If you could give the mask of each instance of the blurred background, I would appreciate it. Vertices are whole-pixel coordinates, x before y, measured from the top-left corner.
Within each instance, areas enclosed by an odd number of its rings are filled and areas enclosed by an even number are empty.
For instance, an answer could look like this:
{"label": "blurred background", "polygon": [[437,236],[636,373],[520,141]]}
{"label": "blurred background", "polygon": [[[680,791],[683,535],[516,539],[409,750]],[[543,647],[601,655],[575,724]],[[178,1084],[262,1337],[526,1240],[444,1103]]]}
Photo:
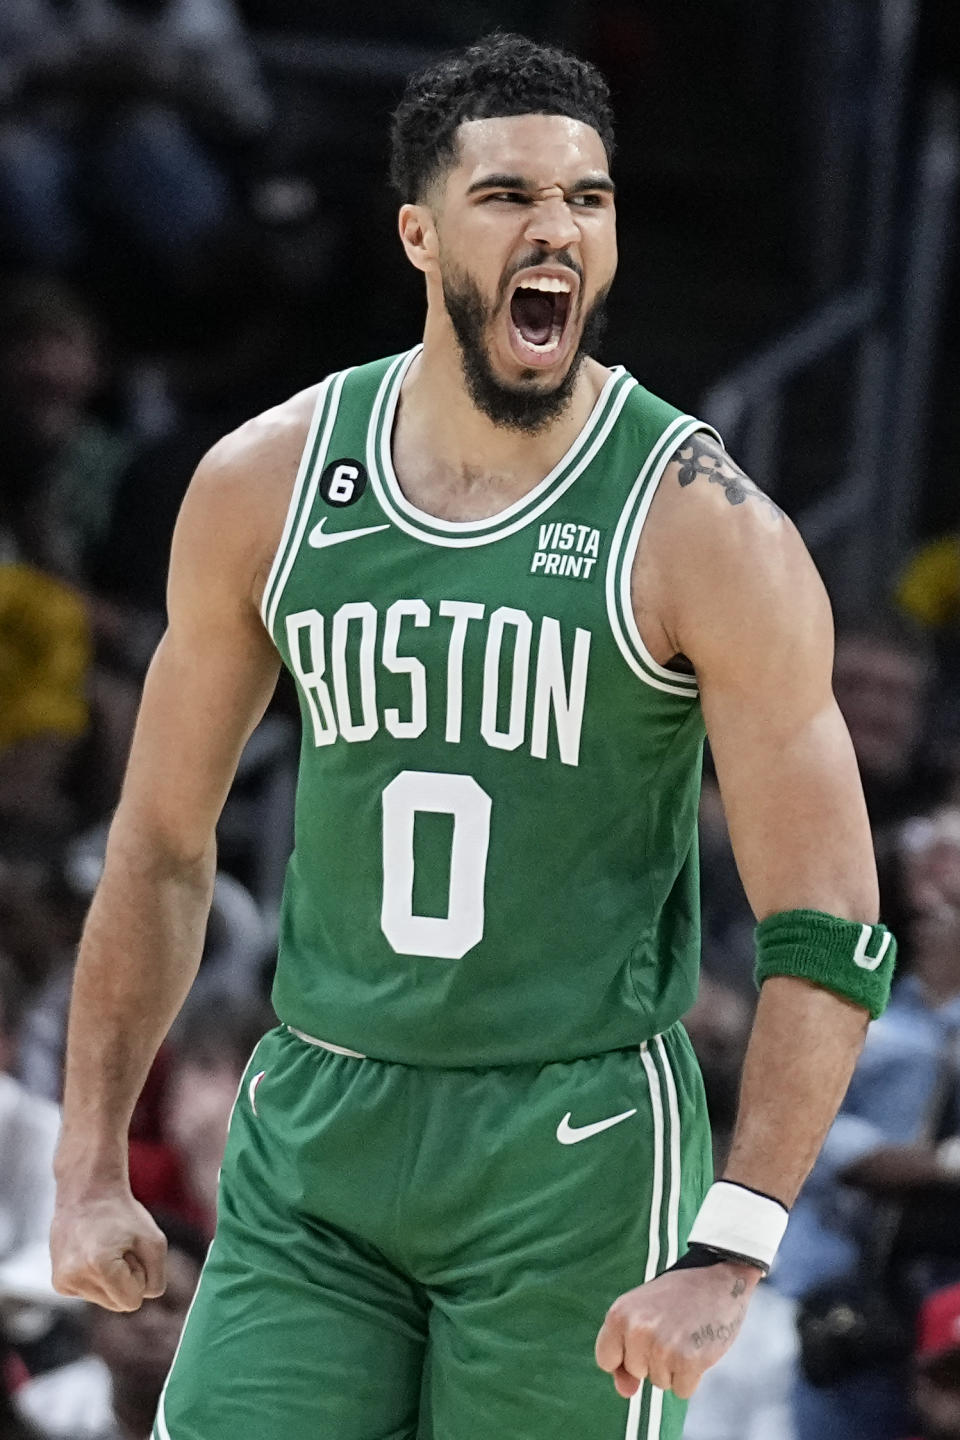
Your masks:
{"label": "blurred background", "polygon": [[[268,999],[280,890],[289,847],[298,740],[295,699],[285,683],[245,754],[219,830],[220,869],[199,983],[152,1072],[132,1129],[131,1181],[172,1238],[171,1288],[136,1316],[94,1314],[52,1295],[46,1251],[67,1003],[79,928],[100,867],[146,664],[164,625],[164,581],[173,520],[195,464],[217,435],[332,370],[409,347],[422,326],[422,284],[401,255],[386,177],[388,116],[410,71],[498,26],[567,45],[598,64],[610,80],[617,114],[621,264],[602,358],[623,363],[657,394],[717,425],[738,461],[797,521],[827,580],[838,623],[836,689],[857,749],[876,838],[886,920],[900,937],[903,964],[890,1011],[873,1029],[842,1113],[797,1207],[774,1274],[759,1289],[740,1342],[694,1397],[686,1434],[699,1440],[960,1440],[960,409],[956,402],[960,348],[960,14],[945,0],[554,0],[399,0],[334,6],[323,0],[0,0],[0,1437],[144,1440],[210,1232],[227,1117],[248,1053],[271,1020]],[[722,1164],[753,1005],[751,924],[708,763],[703,802],[704,984],[688,1023],[704,1069]]]}

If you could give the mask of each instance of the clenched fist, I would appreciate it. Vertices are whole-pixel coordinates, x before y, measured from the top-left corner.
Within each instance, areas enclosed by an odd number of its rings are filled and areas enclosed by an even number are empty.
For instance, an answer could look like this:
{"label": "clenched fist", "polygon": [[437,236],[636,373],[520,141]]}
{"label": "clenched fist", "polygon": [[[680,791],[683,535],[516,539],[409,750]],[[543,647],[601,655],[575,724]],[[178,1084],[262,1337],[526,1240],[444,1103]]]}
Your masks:
{"label": "clenched fist", "polygon": [[51,1252],[54,1286],[61,1294],[80,1297],[114,1311],[137,1311],[145,1298],[157,1298],[165,1289],[166,1239],[145,1208],[134,1199],[128,1188],[70,1200],[58,1198],[51,1230]]}
{"label": "clenched fist", "polygon": [[617,1392],[625,1398],[633,1395],[644,1379],[685,1399],[693,1394],[704,1372],[722,1357],[740,1330],[750,1295],[761,1277],[758,1268],[734,1263],[671,1271],[620,1296],[609,1309],[596,1343],[596,1359],[600,1368],[612,1374]]}

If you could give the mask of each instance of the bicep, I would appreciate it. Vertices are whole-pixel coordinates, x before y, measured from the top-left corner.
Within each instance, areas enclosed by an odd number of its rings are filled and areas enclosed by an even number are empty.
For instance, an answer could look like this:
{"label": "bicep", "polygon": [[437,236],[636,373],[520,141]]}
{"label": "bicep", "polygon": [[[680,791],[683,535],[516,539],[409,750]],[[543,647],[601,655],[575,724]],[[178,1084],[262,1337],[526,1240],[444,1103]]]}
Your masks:
{"label": "bicep", "polygon": [[134,814],[173,850],[188,856],[201,852],[210,838],[228,791],[243,747],[265,710],[276,682],[278,661],[251,657],[231,648],[225,635],[220,646],[196,645],[190,636],[168,631],[159,645],[147,675],[121,802],[124,813]]}
{"label": "bicep", "polygon": [[758,918],[786,909],[809,908],[854,919],[873,919],[877,909],[877,884],[869,824],[852,743],[832,692],[832,620],[823,586],[797,534],[785,523],[775,541],[766,536],[765,552],[754,565],[742,565],[734,585],[728,587],[727,605],[713,606],[712,615],[693,630],[692,655],[700,676],[703,710],[738,867],[750,904]]}

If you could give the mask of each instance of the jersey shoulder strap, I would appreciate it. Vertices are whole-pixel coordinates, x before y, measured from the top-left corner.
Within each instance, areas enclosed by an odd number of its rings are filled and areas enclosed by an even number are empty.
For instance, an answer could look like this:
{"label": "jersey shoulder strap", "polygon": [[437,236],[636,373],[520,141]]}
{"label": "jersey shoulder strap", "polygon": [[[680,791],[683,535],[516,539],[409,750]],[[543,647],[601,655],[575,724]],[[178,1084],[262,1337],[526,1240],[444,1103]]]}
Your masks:
{"label": "jersey shoulder strap", "polygon": [[280,542],[269,573],[261,603],[261,615],[268,631],[275,640],[274,626],[281,597],[301,546],[320,480],[330,461],[340,456],[363,458],[370,415],[385,378],[399,357],[391,356],[331,374],[320,385],[286,515]]}
{"label": "jersey shoulder strap", "polygon": [[660,692],[683,699],[696,699],[699,690],[696,678],[660,665],[649,652],[637,627],[632,598],[632,578],[640,538],[657,489],[671,459],[695,433],[705,432],[721,443],[718,433],[698,419],[677,409],[637,384],[627,399],[618,437],[634,460],[629,467],[624,462],[624,470],[632,479],[619,513],[607,561],[605,583],[608,616],[613,636],[627,664],[646,685]]}

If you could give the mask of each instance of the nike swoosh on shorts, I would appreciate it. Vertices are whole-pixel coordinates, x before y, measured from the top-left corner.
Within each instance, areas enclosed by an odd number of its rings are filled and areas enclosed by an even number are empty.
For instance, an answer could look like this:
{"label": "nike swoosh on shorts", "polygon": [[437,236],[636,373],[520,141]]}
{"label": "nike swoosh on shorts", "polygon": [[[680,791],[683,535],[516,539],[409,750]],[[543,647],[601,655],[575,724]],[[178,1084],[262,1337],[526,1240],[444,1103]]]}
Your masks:
{"label": "nike swoosh on shorts", "polygon": [[556,1138],[561,1144],[570,1145],[595,1135],[620,1123],[636,1114],[638,1110],[634,1108],[614,1116],[581,1127],[573,1127],[569,1124],[572,1112],[568,1112],[563,1118],[557,1127]]}

